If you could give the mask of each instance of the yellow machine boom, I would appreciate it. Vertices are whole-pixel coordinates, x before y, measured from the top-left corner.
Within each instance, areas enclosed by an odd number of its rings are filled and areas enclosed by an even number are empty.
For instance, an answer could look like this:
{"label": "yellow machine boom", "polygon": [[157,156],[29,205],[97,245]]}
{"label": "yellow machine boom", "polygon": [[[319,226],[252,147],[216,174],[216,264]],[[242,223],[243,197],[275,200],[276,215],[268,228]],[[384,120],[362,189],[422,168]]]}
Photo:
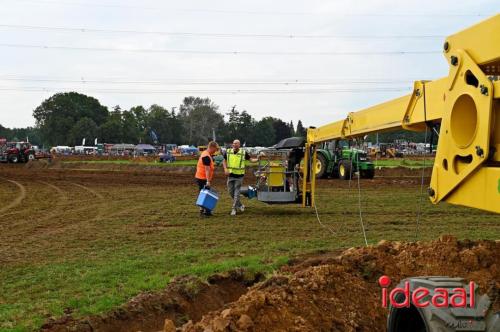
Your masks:
{"label": "yellow machine boom", "polygon": [[[307,132],[303,193],[310,193],[311,204],[314,204],[315,179],[310,166],[315,164],[316,147],[319,143],[336,139],[349,139],[380,131],[399,129],[415,131],[424,131],[427,127],[440,124],[440,133],[430,186],[428,190],[430,199],[434,204],[443,201],[500,213],[500,13],[465,30],[448,37],[444,43],[443,52],[450,66],[449,76],[433,81],[416,81],[411,94],[356,112],[349,113],[346,119],[316,128],[309,128]],[[303,195],[304,206],[308,195]]]}

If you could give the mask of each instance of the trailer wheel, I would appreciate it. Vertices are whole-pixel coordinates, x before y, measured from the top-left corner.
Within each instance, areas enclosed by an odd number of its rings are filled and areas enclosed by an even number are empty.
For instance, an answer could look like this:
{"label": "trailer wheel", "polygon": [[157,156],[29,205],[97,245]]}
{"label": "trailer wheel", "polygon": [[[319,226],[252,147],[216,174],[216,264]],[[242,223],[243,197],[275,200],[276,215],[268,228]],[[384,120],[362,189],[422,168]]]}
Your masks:
{"label": "trailer wheel", "polygon": [[339,165],[339,178],[345,180],[347,180],[351,179],[352,175],[352,166],[350,162],[345,160],[342,160]]}
{"label": "trailer wheel", "polygon": [[9,161],[12,163],[18,163],[19,160],[17,155],[12,155],[9,157]]}
{"label": "trailer wheel", "polygon": [[28,154],[28,160],[33,161],[31,160],[35,160],[35,155],[33,153],[29,153],[31,154]]}
{"label": "trailer wheel", "polygon": [[[390,308],[387,324],[387,332],[432,332],[437,331],[444,332],[467,331],[482,331],[486,332],[495,331],[499,331],[500,325],[500,320],[497,313],[488,312],[491,305],[491,301],[488,296],[479,294],[477,286],[474,291],[475,299],[475,307],[471,308],[455,308],[451,307],[437,308],[431,304],[426,307],[418,308],[411,303],[409,308]],[[451,293],[454,288],[463,288],[468,290],[469,285],[464,282],[462,278],[438,277],[417,277],[403,280],[397,287],[404,287],[405,281],[408,281],[410,286],[410,294],[416,289],[420,287],[424,287],[429,290],[430,296],[434,295],[437,288],[446,289]],[[399,294],[395,297],[398,302],[404,301],[404,294]]]}
{"label": "trailer wheel", "polygon": [[316,157],[316,165],[314,165],[315,170],[315,174],[316,178],[322,178],[326,177],[326,173],[327,163],[325,157],[321,154],[318,153]]}

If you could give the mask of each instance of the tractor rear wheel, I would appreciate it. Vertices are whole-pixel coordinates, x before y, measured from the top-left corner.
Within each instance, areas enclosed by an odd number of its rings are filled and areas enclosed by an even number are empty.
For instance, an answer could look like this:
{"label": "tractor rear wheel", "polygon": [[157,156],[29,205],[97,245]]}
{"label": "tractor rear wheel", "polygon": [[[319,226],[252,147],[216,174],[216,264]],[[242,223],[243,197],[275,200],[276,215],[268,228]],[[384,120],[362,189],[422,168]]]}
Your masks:
{"label": "tractor rear wheel", "polygon": [[317,154],[316,159],[316,164],[314,165],[316,178],[322,178],[326,177],[326,171],[327,165],[326,158],[321,154]]}
{"label": "tractor rear wheel", "polygon": [[351,162],[346,160],[342,160],[339,165],[339,178],[344,180],[348,180],[351,179],[352,175],[352,167]]}
{"label": "tractor rear wheel", "polygon": [[17,155],[12,155],[10,156],[9,157],[9,161],[12,163],[18,163],[19,159]]}

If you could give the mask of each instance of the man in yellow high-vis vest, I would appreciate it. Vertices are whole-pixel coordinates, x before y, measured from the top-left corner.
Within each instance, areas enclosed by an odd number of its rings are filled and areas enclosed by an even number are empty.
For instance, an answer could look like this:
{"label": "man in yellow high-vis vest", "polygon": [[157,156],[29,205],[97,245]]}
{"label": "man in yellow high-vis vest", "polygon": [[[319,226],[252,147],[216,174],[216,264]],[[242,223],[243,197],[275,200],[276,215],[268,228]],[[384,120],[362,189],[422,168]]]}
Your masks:
{"label": "man in yellow high-vis vest", "polygon": [[231,214],[232,216],[236,215],[238,208],[242,213],[246,207],[240,202],[240,191],[245,173],[245,165],[247,160],[254,162],[258,160],[254,158],[250,158],[249,154],[245,150],[240,147],[241,142],[237,139],[233,141],[232,148],[226,150],[224,156],[223,165],[225,174],[228,176],[227,185],[229,194],[233,200]]}

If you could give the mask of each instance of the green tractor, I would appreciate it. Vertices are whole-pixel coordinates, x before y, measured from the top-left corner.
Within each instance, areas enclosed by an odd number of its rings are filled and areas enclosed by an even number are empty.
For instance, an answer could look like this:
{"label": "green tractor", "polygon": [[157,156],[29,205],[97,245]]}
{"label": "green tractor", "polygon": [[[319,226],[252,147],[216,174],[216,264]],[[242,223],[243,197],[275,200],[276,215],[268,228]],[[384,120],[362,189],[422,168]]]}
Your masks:
{"label": "green tractor", "polygon": [[342,145],[340,141],[333,141],[323,145],[323,147],[317,150],[317,159],[315,167],[316,177],[321,178],[332,177],[347,180],[351,179],[354,173],[359,171],[361,178],[370,179],[374,178],[375,169],[374,164],[369,159],[366,152],[362,150]]}

